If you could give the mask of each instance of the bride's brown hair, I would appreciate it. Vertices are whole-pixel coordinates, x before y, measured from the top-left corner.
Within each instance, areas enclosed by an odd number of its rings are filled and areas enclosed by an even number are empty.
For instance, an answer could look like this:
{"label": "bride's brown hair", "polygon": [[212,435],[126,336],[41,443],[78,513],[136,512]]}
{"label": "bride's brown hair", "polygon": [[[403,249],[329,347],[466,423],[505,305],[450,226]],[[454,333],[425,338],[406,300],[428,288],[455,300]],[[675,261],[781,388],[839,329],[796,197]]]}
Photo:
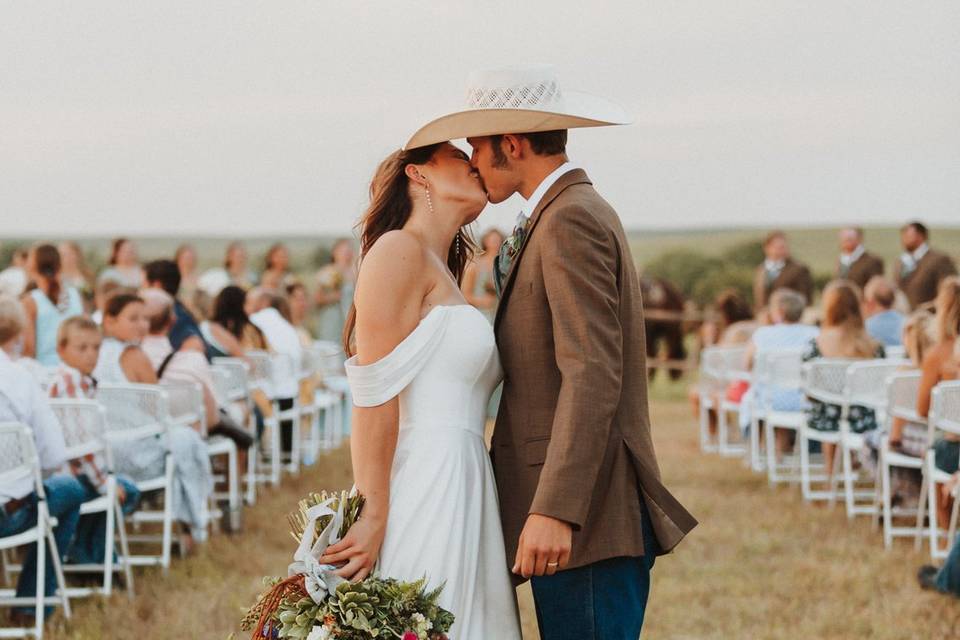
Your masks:
{"label": "bride's brown hair", "polygon": [[[390,231],[402,229],[409,220],[413,207],[409,189],[409,180],[404,170],[408,164],[420,165],[429,163],[444,142],[414,149],[396,151],[381,162],[370,183],[370,204],[364,213],[358,225],[360,232],[360,263],[379,238]],[[475,241],[465,229],[461,228],[448,250],[447,265],[460,285],[465,268],[472,258],[476,250]],[[356,321],[356,306],[352,304],[347,317],[343,334],[343,348],[348,357],[353,355],[353,340]]]}

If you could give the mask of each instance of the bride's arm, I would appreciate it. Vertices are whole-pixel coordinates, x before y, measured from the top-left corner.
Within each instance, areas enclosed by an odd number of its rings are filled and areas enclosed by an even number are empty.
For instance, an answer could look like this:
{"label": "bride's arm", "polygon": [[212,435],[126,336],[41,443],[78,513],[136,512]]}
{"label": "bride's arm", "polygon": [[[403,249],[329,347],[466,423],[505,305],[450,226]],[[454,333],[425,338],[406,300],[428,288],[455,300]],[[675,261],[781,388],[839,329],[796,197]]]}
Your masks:
{"label": "bride's arm", "polygon": [[[371,365],[386,356],[415,329],[420,320],[420,312],[424,293],[422,248],[418,240],[407,232],[393,231],[381,237],[365,258],[358,279],[355,300],[357,310],[356,339],[358,365]],[[351,580],[360,580],[367,576],[375,565],[385,532],[389,499],[389,484],[399,425],[398,400],[394,398],[377,407],[354,407],[351,438],[351,452],[355,485],[366,501],[360,518],[342,542],[330,547],[321,562],[333,564],[348,561],[337,573]]]}

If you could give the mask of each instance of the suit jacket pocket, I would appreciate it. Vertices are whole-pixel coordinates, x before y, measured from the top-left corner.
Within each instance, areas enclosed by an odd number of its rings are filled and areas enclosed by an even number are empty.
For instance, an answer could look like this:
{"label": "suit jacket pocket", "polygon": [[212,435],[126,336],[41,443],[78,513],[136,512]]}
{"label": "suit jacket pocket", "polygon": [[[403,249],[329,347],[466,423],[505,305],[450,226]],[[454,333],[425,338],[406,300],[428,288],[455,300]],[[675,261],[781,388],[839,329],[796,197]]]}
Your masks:
{"label": "suit jacket pocket", "polygon": [[528,466],[535,466],[544,464],[550,439],[549,435],[526,440],[524,444],[524,459]]}
{"label": "suit jacket pocket", "polygon": [[528,296],[533,293],[533,281],[528,281],[526,282],[517,282],[511,295],[518,298],[523,298]]}

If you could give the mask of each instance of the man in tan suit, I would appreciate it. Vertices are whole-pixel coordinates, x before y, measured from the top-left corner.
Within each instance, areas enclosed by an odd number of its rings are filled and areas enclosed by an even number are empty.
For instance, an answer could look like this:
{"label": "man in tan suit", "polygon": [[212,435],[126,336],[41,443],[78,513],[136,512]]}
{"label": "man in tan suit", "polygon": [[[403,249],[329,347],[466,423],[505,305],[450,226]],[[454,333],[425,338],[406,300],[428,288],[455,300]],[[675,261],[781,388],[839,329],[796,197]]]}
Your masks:
{"label": "man in tan suit", "polygon": [[648,410],[643,312],[638,275],[621,222],[612,207],[596,192],[586,172],[570,163],[565,150],[568,128],[624,123],[621,109],[598,98],[563,93],[550,67],[530,67],[475,73],[469,93],[472,109],[438,119],[416,134],[407,146],[466,136],[474,151],[471,161],[483,180],[491,202],[500,202],[518,192],[526,201],[516,228],[497,256],[495,277],[501,298],[495,324],[505,383],[491,451],[497,481],[508,560],[519,579],[531,578],[541,635],[544,640],[575,639],[636,640],[641,630],[654,556],[670,551],[697,522],[663,486],[653,446]]}
{"label": "man in tan suit", "polygon": [[908,299],[912,308],[917,308],[934,300],[940,283],[945,277],[957,274],[957,268],[953,260],[949,255],[931,249],[928,243],[929,233],[925,225],[919,222],[911,222],[901,228],[901,241],[904,251],[895,268],[897,283]]}
{"label": "man in tan suit", "polygon": [[836,278],[852,281],[863,290],[871,279],[876,276],[883,276],[884,272],[883,259],[867,251],[863,244],[863,230],[858,227],[848,227],[841,230],[839,234],[840,254],[835,273]]}
{"label": "man in tan suit", "polygon": [[770,295],[776,289],[784,288],[793,290],[804,296],[808,305],[811,303],[813,294],[813,281],[809,268],[805,265],[792,259],[785,234],[781,231],[773,231],[768,234],[763,243],[765,258],[764,262],[758,266],[755,272],[753,287],[755,309],[760,310],[767,306]]}

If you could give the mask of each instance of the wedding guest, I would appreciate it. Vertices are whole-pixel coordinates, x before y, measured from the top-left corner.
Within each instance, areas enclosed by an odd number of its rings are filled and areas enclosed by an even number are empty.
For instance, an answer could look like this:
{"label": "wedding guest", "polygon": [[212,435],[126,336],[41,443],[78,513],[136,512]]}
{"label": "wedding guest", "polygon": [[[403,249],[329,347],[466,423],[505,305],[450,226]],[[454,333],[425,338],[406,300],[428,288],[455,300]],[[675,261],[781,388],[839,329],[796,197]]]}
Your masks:
{"label": "wedding guest", "polygon": [[319,310],[319,336],[321,340],[340,342],[343,330],[352,303],[357,274],[357,262],[353,239],[344,238],[337,241],[331,249],[331,262],[319,270],[316,277],[317,288],[313,299]]}
{"label": "wedding guest", "polygon": [[59,363],[59,357],[57,353],[57,333],[59,325],[64,319],[84,312],[81,294],[75,287],[63,285],[61,277],[61,265],[59,252],[55,246],[47,244],[41,244],[30,249],[28,261],[28,271],[36,287],[27,293],[21,300],[28,320],[24,333],[23,355],[33,358],[46,367],[56,367]]}
{"label": "wedding guest", "polygon": [[921,588],[955,596],[960,596],[960,535],[954,541],[943,566],[939,570],[933,565],[923,565],[919,570],[917,576]]}
{"label": "wedding guest", "polygon": [[269,346],[260,329],[251,323],[245,309],[247,293],[240,287],[231,285],[224,288],[214,300],[211,318],[201,323],[200,327],[208,347],[208,357],[242,357],[246,350],[268,350]]}
{"label": "wedding guest", "polygon": [[287,307],[289,312],[288,320],[293,326],[297,332],[302,348],[310,348],[315,340],[306,326],[309,310],[309,298],[306,288],[302,282],[295,281],[285,286]]}
{"label": "wedding guest", "polygon": [[[118,293],[108,300],[104,314],[103,325],[104,337],[93,376],[100,383],[134,383],[155,384],[159,382],[154,366],[140,345],[149,333],[149,321],[146,316],[143,298],[132,294]],[[212,473],[205,443],[194,429],[180,425],[168,427],[166,443],[174,462],[174,495],[168,497],[174,501],[176,518],[184,527],[180,542],[185,551],[192,549],[195,542],[206,539],[208,518],[206,503],[213,489]],[[147,442],[141,440],[131,443],[122,443],[114,448],[116,470],[138,481],[157,477],[163,474],[166,450],[161,441]],[[153,416],[144,415],[145,424],[152,421]],[[130,407],[130,411],[137,411],[137,407]]]}
{"label": "wedding guest", "polygon": [[716,316],[710,323],[706,323],[702,334],[705,344],[721,346],[736,346],[748,343],[752,335],[759,326],[747,302],[739,292],[731,287],[722,291],[715,300],[713,306]]}
{"label": "wedding guest", "polygon": [[28,255],[28,251],[22,248],[18,248],[13,251],[11,258],[11,264],[0,272],[0,295],[7,295],[15,297],[21,296],[26,289],[29,280],[26,268]]}
{"label": "wedding guest", "polygon": [[[804,361],[822,358],[866,359],[885,357],[884,347],[867,333],[861,312],[860,293],[855,284],[842,280],[836,280],[827,285],[823,293],[823,318],[819,335],[810,341],[803,354]],[[810,399],[807,411],[807,423],[810,428],[821,431],[839,431],[840,407]],[[849,429],[855,433],[863,433],[876,429],[877,422],[874,410],[858,405],[851,405],[848,411]],[[828,475],[832,475],[836,444],[822,443],[824,460]]]}
{"label": "wedding guest", "polygon": [[840,254],[835,273],[835,278],[849,280],[862,289],[866,287],[867,283],[875,276],[882,276],[884,272],[883,259],[867,251],[863,244],[863,230],[859,227],[846,227],[839,232]]}
{"label": "wedding guest", "polygon": [[147,264],[145,270],[147,286],[164,291],[174,299],[175,321],[170,330],[169,339],[174,349],[179,349],[191,336],[202,342],[203,338],[202,333],[195,317],[181,300],[177,297],[179,293],[181,284],[181,275],[177,264],[170,260],[156,260]]}
{"label": "wedding guest", "polygon": [[288,274],[289,268],[289,251],[285,245],[281,243],[276,243],[269,248],[265,257],[265,269],[260,278],[260,285],[265,288],[275,291],[280,291],[285,278]]}
{"label": "wedding guest", "polygon": [[[102,325],[103,313],[108,299],[123,289],[122,285],[115,281],[110,279],[98,281],[94,290],[94,309],[91,315],[91,319],[99,325]],[[133,290],[127,290],[133,294]]]}
{"label": "wedding guest", "polygon": [[[61,323],[58,333],[57,346],[61,361],[48,392],[50,398],[96,399],[96,382],[91,376],[97,362],[102,338],[99,328],[92,320],[83,316],[72,316]],[[72,564],[103,564],[108,521],[104,512],[81,515],[73,542],[66,554]],[[106,461],[102,454],[90,454],[69,461],[69,468],[84,486],[86,502],[106,493],[108,473]],[[124,514],[128,515],[136,509],[140,498],[140,492],[133,480],[122,474],[115,474],[116,490]]]}
{"label": "wedding guest", "polygon": [[209,299],[199,285],[199,276],[197,272],[197,253],[192,244],[182,244],[177,249],[174,256],[174,261],[178,268],[180,275],[180,286],[177,294],[184,305],[194,317],[204,317],[208,308]]}
{"label": "wedding guest", "polygon": [[209,297],[214,298],[227,286],[232,285],[248,290],[256,284],[256,274],[248,268],[248,256],[245,246],[240,241],[233,241],[227,246],[223,266],[208,270],[201,275],[198,281],[198,285]]}
{"label": "wedding guest", "polygon": [[766,236],[763,245],[765,260],[755,271],[753,287],[755,309],[761,309],[767,305],[770,294],[776,289],[785,288],[796,291],[804,296],[807,304],[812,303],[813,289],[813,281],[809,268],[791,257],[786,235],[781,231],[773,231]]}
{"label": "wedding guest", "polygon": [[110,257],[108,261],[109,267],[99,274],[98,283],[108,280],[112,280],[124,287],[136,289],[143,285],[143,271],[138,261],[137,248],[134,242],[127,238],[117,238],[112,241]]}
{"label": "wedding guest", "polygon": [[906,295],[912,308],[916,308],[933,300],[936,296],[940,282],[946,277],[957,274],[957,266],[949,255],[932,249],[928,244],[929,232],[926,226],[919,222],[911,222],[901,228],[900,237],[904,251],[895,268],[898,286]]}
{"label": "wedding guest", "polygon": [[193,336],[175,351],[167,335],[174,320],[174,299],[165,292],[157,289],[144,291],[145,313],[149,322],[149,331],[141,346],[162,380],[189,382],[199,384],[203,391],[205,421],[208,426],[208,434],[214,436],[220,435],[234,441],[238,450],[238,468],[246,469],[246,452],[254,442],[252,436],[236,424],[221,408],[216,397],[210,365],[204,353],[205,345]]}
{"label": "wedding guest", "polygon": [[[790,289],[777,289],[771,294],[769,308],[771,325],[758,327],[753,333],[748,344],[745,356],[748,370],[752,370],[757,354],[767,351],[783,349],[800,349],[805,347],[819,335],[819,329],[815,326],[800,323],[807,303],[802,295]],[[752,403],[745,400],[764,394],[769,400],[772,410],[790,412],[801,411],[804,406],[803,393],[798,389],[774,386],[768,387],[761,387],[749,390],[750,397],[741,402],[741,411],[738,417],[742,432],[746,433],[751,425],[752,417],[750,410]],[[784,429],[775,429],[775,448],[780,457],[792,447],[792,432]]]}
{"label": "wedding guest", "polygon": [[75,241],[63,241],[58,246],[61,262],[61,279],[64,285],[75,287],[82,295],[85,301],[89,301],[92,297],[94,280],[92,272],[85,262],[80,246]]}
{"label": "wedding guest", "polygon": [[[50,408],[42,390],[31,374],[17,362],[20,340],[27,321],[19,302],[11,296],[0,295],[0,422],[20,422],[31,430],[39,463],[46,477],[42,482],[49,514],[57,520],[54,536],[61,561],[75,532],[85,494],[82,484],[73,475],[56,473],[65,463],[67,452],[60,424]],[[36,526],[38,497],[32,476],[27,475],[0,486],[0,537],[12,536]],[[37,571],[36,545],[29,545],[17,580],[16,597],[32,597],[36,591]],[[52,558],[48,548],[45,563],[45,596],[53,596],[57,587]],[[14,609],[12,622],[20,626],[30,625],[35,610],[31,607]]]}
{"label": "wedding guest", "polygon": [[493,276],[494,270],[494,261],[505,239],[504,235],[499,229],[491,228],[482,235],[480,241],[481,250],[467,266],[465,270],[461,287],[465,298],[469,303],[480,310],[492,323],[495,317],[498,300]]}
{"label": "wedding guest", "polygon": [[[960,333],[960,278],[951,275],[941,282],[935,301],[935,324],[936,342],[923,359],[921,380],[918,392],[917,407],[917,414],[927,418],[930,409],[932,390],[941,381],[958,379],[960,375],[960,351],[957,346]],[[952,474],[957,472],[960,467],[960,436],[947,432],[933,446],[936,466],[943,471]],[[951,498],[948,485],[939,485],[940,493],[938,497],[938,515],[940,523],[948,523],[950,516]]]}
{"label": "wedding guest", "polygon": [[874,338],[886,346],[897,346],[902,344],[903,325],[905,318],[904,314],[894,308],[896,297],[895,285],[889,280],[881,276],[874,276],[867,284],[863,292],[864,298],[863,310],[867,332]]}

